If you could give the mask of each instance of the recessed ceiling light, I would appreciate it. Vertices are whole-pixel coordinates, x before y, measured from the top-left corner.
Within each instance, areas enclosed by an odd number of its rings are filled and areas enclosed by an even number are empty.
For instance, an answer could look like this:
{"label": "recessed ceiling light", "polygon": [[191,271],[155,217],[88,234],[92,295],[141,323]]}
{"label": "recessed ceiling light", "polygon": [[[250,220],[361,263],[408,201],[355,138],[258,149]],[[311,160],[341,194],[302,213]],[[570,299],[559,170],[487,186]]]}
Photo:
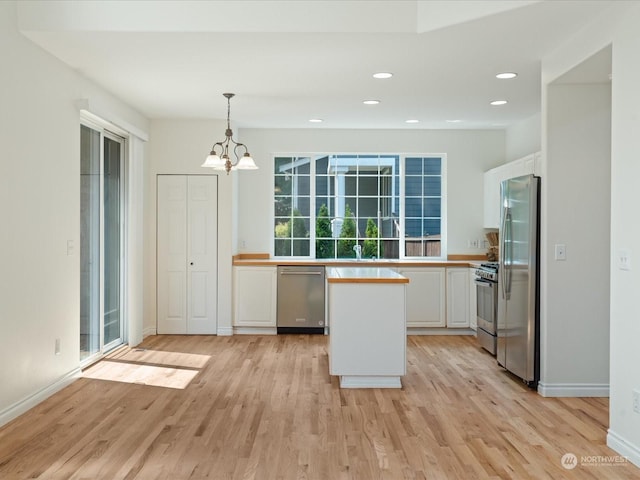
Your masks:
{"label": "recessed ceiling light", "polygon": [[380,101],[378,100],[372,99],[368,99],[370,100],[364,100],[363,103],[367,105],[376,105],[380,103]]}
{"label": "recessed ceiling light", "polygon": [[496,100],[489,103],[494,106],[498,106],[503,105],[509,103],[505,100]]}
{"label": "recessed ceiling light", "polygon": [[517,77],[517,73],[513,72],[504,72],[496,75],[496,78],[501,79],[511,79]]}
{"label": "recessed ceiling light", "polygon": [[419,120],[415,119],[409,119],[405,121],[405,123],[410,124],[414,124],[419,123]]}
{"label": "recessed ceiling light", "polygon": [[323,119],[317,118],[313,118],[309,120],[309,122],[314,123],[322,123],[323,121]]}
{"label": "recessed ceiling light", "polygon": [[392,73],[388,72],[379,72],[374,74],[373,73],[373,77],[377,79],[387,79],[392,77],[393,75]]}
{"label": "recessed ceiling light", "polygon": [[462,121],[459,119],[452,119],[450,120],[446,120],[446,122],[451,123],[458,123]]}

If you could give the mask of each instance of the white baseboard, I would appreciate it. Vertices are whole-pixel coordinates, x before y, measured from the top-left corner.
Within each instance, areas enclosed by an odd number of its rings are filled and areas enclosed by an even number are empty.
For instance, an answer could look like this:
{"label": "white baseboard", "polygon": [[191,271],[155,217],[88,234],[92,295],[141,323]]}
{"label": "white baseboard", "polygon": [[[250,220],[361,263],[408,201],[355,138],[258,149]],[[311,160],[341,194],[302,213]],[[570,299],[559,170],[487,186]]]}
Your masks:
{"label": "white baseboard", "polygon": [[628,442],[623,438],[610,429],[609,428],[607,435],[607,446],[628,459],[632,463],[639,467],[640,467],[640,447],[629,442]]}
{"label": "white baseboard", "polygon": [[82,370],[78,367],[56,381],[52,384],[25,398],[17,402],[6,409],[0,412],[0,426],[4,425],[27,411],[70,384],[81,377]]}
{"label": "white baseboard", "polygon": [[466,335],[470,336],[471,335],[476,336],[476,331],[469,328],[457,328],[435,327],[407,327],[407,335]]}
{"label": "white baseboard", "polygon": [[539,382],[537,391],[542,397],[609,397],[609,384],[550,384],[542,382]]}
{"label": "white baseboard", "polygon": [[218,327],[217,330],[217,335],[220,336],[232,336],[234,332],[234,328],[232,327]]}
{"label": "white baseboard", "polygon": [[233,327],[233,334],[248,335],[277,335],[277,327]]}
{"label": "white baseboard", "polygon": [[340,376],[340,388],[346,388],[402,388],[400,376],[363,376],[357,375],[355,376]]}
{"label": "white baseboard", "polygon": [[148,336],[153,336],[157,334],[157,329],[154,325],[153,327],[146,327],[143,331],[143,339]]}

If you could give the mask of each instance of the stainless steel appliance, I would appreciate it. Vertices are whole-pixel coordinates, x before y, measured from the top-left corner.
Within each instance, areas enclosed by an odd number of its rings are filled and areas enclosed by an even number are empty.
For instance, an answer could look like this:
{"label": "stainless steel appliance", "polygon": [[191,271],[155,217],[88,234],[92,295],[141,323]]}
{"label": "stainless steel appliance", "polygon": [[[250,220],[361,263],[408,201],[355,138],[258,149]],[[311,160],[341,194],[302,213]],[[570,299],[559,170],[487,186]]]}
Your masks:
{"label": "stainless steel appliance", "polygon": [[476,311],[477,321],[477,339],[480,345],[494,356],[496,355],[496,344],[498,293],[498,262],[488,262],[480,265],[475,271],[475,281],[477,297]]}
{"label": "stainless steel appliance", "polygon": [[278,266],[277,300],[277,333],[311,333],[320,334],[324,333],[325,319],[325,266]]}
{"label": "stainless steel appliance", "polygon": [[532,175],[527,175],[503,181],[501,185],[501,204],[499,285],[497,333],[497,360],[500,365],[520,378],[531,387],[536,387],[539,379],[539,246],[539,206],[540,178]]}

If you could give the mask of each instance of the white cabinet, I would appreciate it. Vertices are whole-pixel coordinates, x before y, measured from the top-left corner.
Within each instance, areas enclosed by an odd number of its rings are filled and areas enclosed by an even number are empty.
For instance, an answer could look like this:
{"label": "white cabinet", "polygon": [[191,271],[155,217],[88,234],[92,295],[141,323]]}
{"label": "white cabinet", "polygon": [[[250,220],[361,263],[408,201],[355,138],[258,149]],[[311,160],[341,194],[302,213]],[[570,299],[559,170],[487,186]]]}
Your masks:
{"label": "white cabinet", "polygon": [[484,219],[483,224],[484,228],[498,229],[500,220],[500,185],[503,180],[529,174],[540,175],[541,165],[541,153],[537,152],[527,156],[507,163],[493,169],[487,171],[484,175]]}
{"label": "white cabinet", "polygon": [[409,283],[406,288],[406,321],[407,327],[446,327],[445,295],[446,291],[445,268],[429,268],[400,268],[399,273],[409,279]]}
{"label": "white cabinet", "polygon": [[[330,374],[340,376],[340,388],[402,388],[400,377],[406,374],[406,333],[405,316],[406,308],[405,283],[397,283],[395,277],[384,278],[388,275],[382,272],[374,277],[377,283],[368,283],[364,277],[350,279],[343,276],[340,268],[332,268],[328,273],[328,303],[330,323],[329,348],[329,366]],[[335,283],[336,278],[343,281]]]}
{"label": "white cabinet", "polygon": [[477,292],[475,282],[475,267],[471,267],[473,268],[469,268],[469,322],[470,326],[473,330],[477,330]]}
{"label": "white cabinet", "polygon": [[500,171],[497,169],[488,170],[484,175],[484,219],[483,224],[484,228],[499,228],[500,216],[500,182],[499,177]]}
{"label": "white cabinet", "polygon": [[216,273],[217,251],[217,177],[206,175],[158,175],[157,180],[157,332],[163,334],[215,334],[217,330],[217,277]]}
{"label": "white cabinet", "polygon": [[448,328],[469,328],[470,324],[469,317],[469,268],[447,268],[446,274],[447,278],[447,282],[446,289],[447,293],[446,298],[447,303],[446,324]]}
{"label": "white cabinet", "polygon": [[234,326],[247,327],[276,327],[277,274],[277,266],[239,266],[234,268]]}

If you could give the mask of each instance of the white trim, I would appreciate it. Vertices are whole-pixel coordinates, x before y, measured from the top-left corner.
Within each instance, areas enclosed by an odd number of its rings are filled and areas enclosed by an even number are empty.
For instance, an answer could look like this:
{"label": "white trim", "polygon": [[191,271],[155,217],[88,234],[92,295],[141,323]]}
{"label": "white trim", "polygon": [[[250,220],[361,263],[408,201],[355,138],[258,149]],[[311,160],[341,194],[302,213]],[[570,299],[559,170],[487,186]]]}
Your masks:
{"label": "white trim", "polygon": [[217,329],[217,335],[220,336],[232,336],[234,333],[234,328],[230,326],[218,326]]}
{"label": "white trim", "polygon": [[16,418],[72,383],[77,379],[81,377],[82,371],[77,367],[50,385],[23,399],[17,402],[0,412],[0,426],[4,425],[12,420]]}
{"label": "white trim", "polygon": [[632,463],[639,467],[640,467],[640,447],[629,442],[609,428],[607,435],[607,446],[628,459]]}
{"label": "white trim", "polygon": [[401,380],[399,376],[354,376],[344,375],[340,377],[340,388],[402,388]]}
{"label": "white trim", "polygon": [[133,135],[146,142],[149,140],[149,134],[145,131],[137,127],[123,119],[118,117],[104,108],[102,108],[94,101],[84,98],[75,101],[75,106],[84,118],[103,124],[107,123],[109,127],[108,129],[118,134],[125,135]]}
{"label": "white trim", "polygon": [[145,338],[148,336],[153,336],[157,335],[157,331],[156,326],[150,326],[143,329],[143,338]]}
{"label": "white trim", "polygon": [[476,336],[476,331],[470,328],[457,328],[435,327],[407,327],[407,335],[446,335],[469,336]]}
{"label": "white trim", "polygon": [[610,388],[609,384],[582,384],[578,383],[558,384],[550,384],[542,382],[539,382],[538,387],[538,393],[544,397],[609,397],[609,392]]}
{"label": "white trim", "polygon": [[[248,335],[277,335],[277,327],[232,327],[233,334]],[[217,333],[220,335],[220,328]]]}

